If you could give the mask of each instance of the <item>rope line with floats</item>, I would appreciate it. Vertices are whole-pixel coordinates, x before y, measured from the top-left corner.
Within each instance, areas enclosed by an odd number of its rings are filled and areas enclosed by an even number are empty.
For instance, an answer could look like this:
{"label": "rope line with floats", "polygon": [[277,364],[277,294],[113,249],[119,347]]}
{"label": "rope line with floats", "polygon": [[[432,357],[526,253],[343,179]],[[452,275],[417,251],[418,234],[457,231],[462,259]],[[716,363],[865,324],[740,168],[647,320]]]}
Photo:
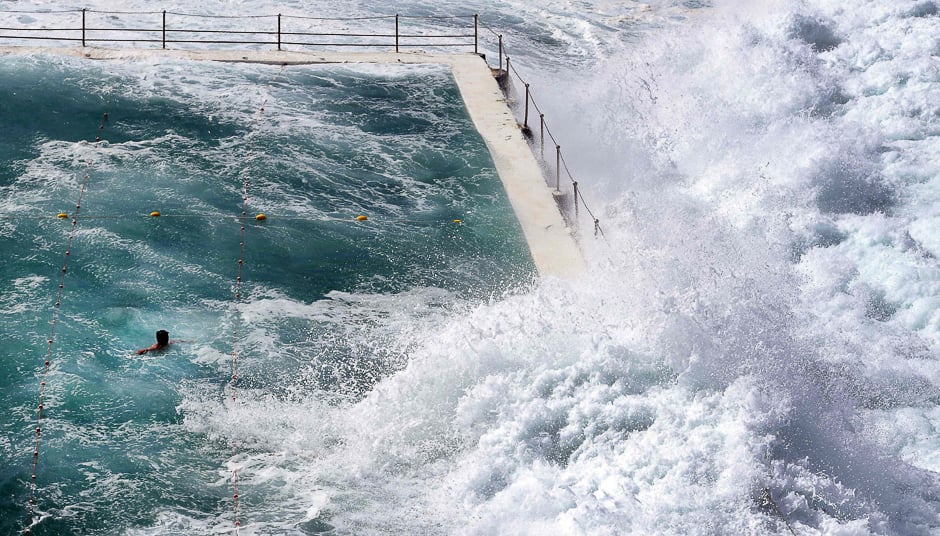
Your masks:
{"label": "rope line with floats", "polygon": [[[29,485],[29,493],[27,509],[28,519],[24,534],[31,534],[31,529],[37,522],[34,518],[36,510],[36,501],[38,482],[40,442],[42,435],[44,406],[46,398],[47,379],[52,365],[52,351],[56,338],[56,332],[64,291],[67,271],[78,223],[78,219],[83,202],[88,189],[93,161],[88,159],[80,186],[68,236],[53,309],[45,358],[40,377],[39,398],[37,410],[34,448],[32,454],[32,473]],[[104,112],[100,122],[93,147],[97,149],[100,143],[102,132],[108,120],[108,113]]]}
{"label": "rope line with floats", "polygon": [[[231,401],[233,405],[237,404],[239,341],[238,323],[239,312],[242,296],[243,271],[246,240],[246,223],[248,219],[248,210],[249,192],[251,181],[251,166],[257,155],[256,151],[249,145],[245,164],[241,172],[243,176],[242,187],[242,211],[240,217],[240,230],[239,253],[237,264],[237,272],[234,290],[233,311],[233,333],[231,378],[230,382],[231,392]],[[241,520],[239,516],[240,497],[238,488],[239,470],[238,464],[239,446],[237,437],[233,434],[232,441],[232,474],[231,478],[233,497],[234,530],[237,535],[241,526]],[[256,114],[251,132],[248,137],[248,143],[254,137],[263,118],[267,101],[265,96]],[[271,82],[273,84],[284,71],[286,64],[282,64],[280,69]],[[264,214],[258,214],[253,218],[263,222],[266,218]],[[151,212],[151,216],[158,215]]]}

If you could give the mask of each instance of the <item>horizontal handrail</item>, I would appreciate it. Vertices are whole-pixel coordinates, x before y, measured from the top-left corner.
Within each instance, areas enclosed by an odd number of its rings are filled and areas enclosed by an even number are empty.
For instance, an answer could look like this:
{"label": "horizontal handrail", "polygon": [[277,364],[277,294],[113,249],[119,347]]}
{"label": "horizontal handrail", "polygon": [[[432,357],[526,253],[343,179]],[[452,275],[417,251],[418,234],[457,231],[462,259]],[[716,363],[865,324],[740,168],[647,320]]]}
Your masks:
{"label": "horizontal handrail", "polygon": [[[47,24],[42,28],[38,27],[3,25],[0,39],[15,40],[81,41],[82,45],[113,43],[160,44],[162,48],[175,44],[233,44],[275,46],[281,51],[284,46],[309,47],[393,47],[397,53],[400,48],[472,47],[474,54],[478,51],[478,15],[432,16],[389,15],[361,17],[318,17],[298,15],[207,15],[169,11],[102,11],[85,8],[66,10],[0,10],[0,15],[7,13],[24,14],[69,15],[80,14],[81,18],[61,28]],[[266,19],[272,21],[271,27],[211,29],[188,25],[179,18],[246,20]],[[285,21],[307,21],[325,23],[366,23],[372,21],[385,21],[389,25],[383,29],[370,27],[337,29],[329,28],[283,28]],[[470,21],[462,25],[444,24],[451,31],[432,30],[424,31],[403,30],[401,26],[404,20],[412,23],[423,20],[437,24],[446,21]],[[107,19],[90,23],[89,15],[128,16],[130,26],[120,26]],[[200,39],[204,36],[229,36],[221,39]],[[163,17],[158,26],[152,16]],[[252,36],[262,36],[260,40],[243,39]],[[187,35],[190,39],[180,39],[181,34]],[[149,21],[155,22],[154,26],[148,28]],[[369,38],[371,42],[362,42],[363,38]],[[158,40],[152,35],[161,35]]]}
{"label": "horizontal handrail", "polygon": [[[530,91],[530,85],[515,68],[511,62],[501,35],[482,22],[480,26],[498,39],[499,59],[498,76],[505,81],[507,94],[509,92],[510,72],[523,85],[525,92],[523,109],[522,130],[531,141],[534,136],[528,123],[529,109],[530,103],[539,115],[540,125],[539,143],[540,147],[539,156],[545,168],[550,168],[550,164],[545,158],[545,149],[546,133],[555,147],[555,191],[560,193],[560,181],[563,170],[573,189],[574,222],[578,221],[579,207],[583,207],[591,218],[594,226],[594,234],[606,239],[599,219],[590,208],[579,189],[579,184],[570,170],[559,143],[550,129],[543,113]],[[505,55],[505,63],[502,62]]]}

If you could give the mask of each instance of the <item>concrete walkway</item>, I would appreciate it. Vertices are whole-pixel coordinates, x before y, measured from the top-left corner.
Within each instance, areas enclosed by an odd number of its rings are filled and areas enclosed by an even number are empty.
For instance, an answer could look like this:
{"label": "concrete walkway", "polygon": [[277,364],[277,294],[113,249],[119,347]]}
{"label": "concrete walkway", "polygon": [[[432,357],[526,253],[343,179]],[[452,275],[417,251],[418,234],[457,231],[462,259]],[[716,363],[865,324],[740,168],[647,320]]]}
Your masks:
{"label": "concrete walkway", "polygon": [[211,61],[283,64],[292,65],[338,63],[365,63],[442,64],[450,67],[472,120],[487,145],[502,183],[522,228],[536,266],[541,275],[568,278],[576,276],[585,270],[584,258],[570,230],[565,223],[539,167],[489,67],[481,57],[471,54],[376,53],[257,51],[243,51],[77,48],[25,47],[0,47],[0,54],[59,54],[94,59],[131,60],[145,58],[173,58]]}

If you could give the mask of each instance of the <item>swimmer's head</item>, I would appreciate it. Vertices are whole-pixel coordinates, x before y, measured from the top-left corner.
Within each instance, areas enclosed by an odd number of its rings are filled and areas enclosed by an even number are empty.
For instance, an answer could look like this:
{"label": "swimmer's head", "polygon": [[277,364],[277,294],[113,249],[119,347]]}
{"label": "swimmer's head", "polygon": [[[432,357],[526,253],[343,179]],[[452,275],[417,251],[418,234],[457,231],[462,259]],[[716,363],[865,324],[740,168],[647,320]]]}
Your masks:
{"label": "swimmer's head", "polygon": [[169,344],[169,333],[165,330],[160,330],[156,332],[156,340],[159,345],[164,346]]}

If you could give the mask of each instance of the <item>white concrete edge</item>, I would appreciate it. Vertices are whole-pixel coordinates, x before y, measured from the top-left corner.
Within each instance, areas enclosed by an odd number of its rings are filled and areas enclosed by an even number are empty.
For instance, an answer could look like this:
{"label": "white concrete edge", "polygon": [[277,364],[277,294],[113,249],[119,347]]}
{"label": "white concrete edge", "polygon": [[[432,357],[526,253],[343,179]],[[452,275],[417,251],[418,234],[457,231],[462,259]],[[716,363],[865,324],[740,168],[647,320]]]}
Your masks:
{"label": "white concrete edge", "polygon": [[362,53],[222,50],[191,50],[79,48],[0,46],[0,55],[54,54],[102,60],[129,60],[153,58],[171,58],[209,61],[263,63],[282,65],[364,63],[440,64],[450,67],[472,121],[488,147],[498,174],[526,238],[534,262],[541,275],[572,279],[586,270],[585,260],[575,238],[563,219],[550,189],[545,182],[542,172],[489,67],[480,56],[473,54],[441,54],[377,52]]}

